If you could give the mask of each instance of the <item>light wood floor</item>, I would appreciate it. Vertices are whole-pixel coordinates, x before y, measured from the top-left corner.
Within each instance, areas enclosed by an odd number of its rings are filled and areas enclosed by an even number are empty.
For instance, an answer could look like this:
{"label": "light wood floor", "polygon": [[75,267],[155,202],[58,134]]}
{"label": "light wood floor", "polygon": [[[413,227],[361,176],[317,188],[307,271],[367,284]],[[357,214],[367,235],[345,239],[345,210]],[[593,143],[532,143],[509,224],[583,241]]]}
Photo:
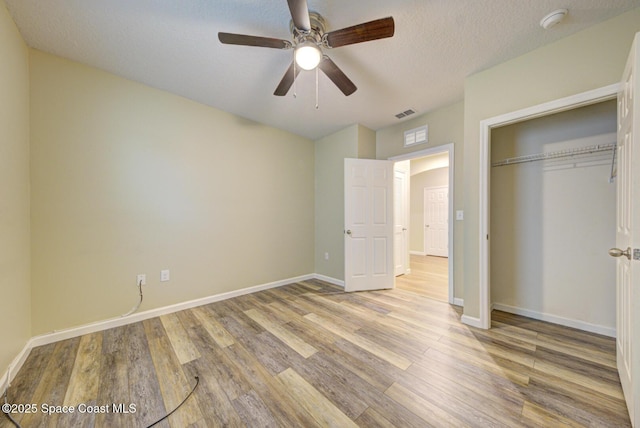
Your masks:
{"label": "light wood floor", "polygon": [[[198,374],[201,385],[183,407],[158,426],[172,427],[203,426],[299,427],[332,426],[390,427],[589,426],[621,427],[630,426],[615,366],[614,341],[608,338],[499,312],[493,313],[493,328],[487,332],[462,325],[458,308],[438,302],[401,283],[393,290],[345,294],[338,288],[319,281],[297,283],[33,349],[9,391],[9,402],[20,403],[112,406],[112,402],[136,405],[136,414],[82,414],[45,416],[41,413],[15,416],[23,427],[58,426],[98,426],[103,427],[146,426],[176,406],[189,393]],[[1,428],[11,424],[0,415]]]}
{"label": "light wood floor", "polygon": [[431,256],[421,256],[412,254],[410,257],[410,263],[411,273],[406,275],[401,275],[396,278],[396,283],[405,289],[413,291],[432,299],[444,302],[448,302],[448,258]]}

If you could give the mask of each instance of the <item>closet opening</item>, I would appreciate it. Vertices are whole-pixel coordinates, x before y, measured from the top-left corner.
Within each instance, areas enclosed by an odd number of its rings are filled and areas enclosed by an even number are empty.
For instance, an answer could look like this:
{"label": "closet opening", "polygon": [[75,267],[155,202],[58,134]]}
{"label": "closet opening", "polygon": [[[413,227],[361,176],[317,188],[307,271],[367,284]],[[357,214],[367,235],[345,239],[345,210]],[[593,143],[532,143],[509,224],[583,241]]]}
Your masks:
{"label": "closet opening", "polygon": [[490,129],[489,184],[488,195],[490,242],[489,250],[490,310],[502,311],[615,337],[616,310],[615,290],[615,262],[606,252],[615,243],[616,217],[615,159],[617,108],[616,99],[612,99]]}

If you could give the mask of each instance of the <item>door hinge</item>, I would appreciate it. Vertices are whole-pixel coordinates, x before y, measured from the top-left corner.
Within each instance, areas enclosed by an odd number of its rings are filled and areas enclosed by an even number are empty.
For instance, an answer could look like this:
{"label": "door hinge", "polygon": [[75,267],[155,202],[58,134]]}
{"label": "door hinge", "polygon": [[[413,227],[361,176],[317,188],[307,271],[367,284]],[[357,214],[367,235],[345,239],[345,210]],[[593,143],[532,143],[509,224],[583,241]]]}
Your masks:
{"label": "door hinge", "polygon": [[640,249],[633,249],[633,260],[640,260]]}

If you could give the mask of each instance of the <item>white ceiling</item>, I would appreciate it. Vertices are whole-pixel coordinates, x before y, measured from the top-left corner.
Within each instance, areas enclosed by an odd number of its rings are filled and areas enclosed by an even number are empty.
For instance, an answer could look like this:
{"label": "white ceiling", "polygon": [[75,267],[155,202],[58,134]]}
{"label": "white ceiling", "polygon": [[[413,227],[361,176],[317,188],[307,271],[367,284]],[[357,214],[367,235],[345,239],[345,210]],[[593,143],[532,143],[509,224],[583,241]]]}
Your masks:
{"label": "white ceiling", "polygon": [[[375,130],[397,123],[395,114],[412,107],[420,114],[462,100],[465,77],[554,41],[640,5],[639,0],[308,0],[309,8],[323,14],[329,31],[392,15],[395,22],[395,37],[325,51],[359,88],[353,95],[346,97],[321,73],[319,79],[319,109],[315,110],[315,72],[302,72],[297,80],[297,96],[275,97],[273,92],[291,62],[292,51],[228,45],[222,45],[217,38],[218,31],[290,39],[288,5],[283,0],[4,0],[28,46],[86,64],[241,116],[313,139],[327,135],[356,122]],[[567,8],[570,12],[564,21],[546,32],[539,25],[540,18],[558,8]]]}

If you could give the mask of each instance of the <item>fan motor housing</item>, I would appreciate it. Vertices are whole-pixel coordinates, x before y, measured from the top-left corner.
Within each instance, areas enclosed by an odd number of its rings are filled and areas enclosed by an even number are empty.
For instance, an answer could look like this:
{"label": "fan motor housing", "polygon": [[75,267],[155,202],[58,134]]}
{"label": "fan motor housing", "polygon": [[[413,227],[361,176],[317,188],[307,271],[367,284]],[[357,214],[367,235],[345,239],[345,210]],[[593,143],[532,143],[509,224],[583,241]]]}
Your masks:
{"label": "fan motor housing", "polygon": [[290,30],[293,36],[296,41],[301,42],[311,40],[317,43],[321,43],[322,36],[325,32],[326,26],[326,22],[324,18],[318,13],[313,11],[309,11],[309,17],[310,21],[311,31],[307,32],[297,29],[294,24],[292,19],[290,22]]}

